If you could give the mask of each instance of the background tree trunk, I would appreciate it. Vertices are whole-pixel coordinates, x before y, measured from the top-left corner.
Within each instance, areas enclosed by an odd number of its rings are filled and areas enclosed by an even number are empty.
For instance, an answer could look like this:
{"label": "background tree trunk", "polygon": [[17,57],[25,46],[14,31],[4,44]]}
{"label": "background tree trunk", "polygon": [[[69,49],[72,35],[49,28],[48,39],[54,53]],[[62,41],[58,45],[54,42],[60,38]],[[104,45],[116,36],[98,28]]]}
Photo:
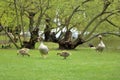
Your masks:
{"label": "background tree trunk", "polygon": [[72,33],[69,29],[65,34],[65,38],[61,40],[60,39],[58,43],[59,45],[59,49],[74,49],[79,45],[84,43],[84,41],[81,37],[75,40],[74,41],[72,37]]}
{"label": "background tree trunk", "polygon": [[38,36],[39,28],[37,28],[35,29],[31,32],[31,37],[29,41],[30,42],[23,41],[23,46],[21,47],[29,48],[30,49],[34,49],[35,47],[35,45],[38,40],[39,34]]}
{"label": "background tree trunk", "polygon": [[50,41],[51,34],[50,36],[51,33],[51,30],[50,19],[48,18],[46,18],[46,26],[44,30],[45,37],[45,41]]}

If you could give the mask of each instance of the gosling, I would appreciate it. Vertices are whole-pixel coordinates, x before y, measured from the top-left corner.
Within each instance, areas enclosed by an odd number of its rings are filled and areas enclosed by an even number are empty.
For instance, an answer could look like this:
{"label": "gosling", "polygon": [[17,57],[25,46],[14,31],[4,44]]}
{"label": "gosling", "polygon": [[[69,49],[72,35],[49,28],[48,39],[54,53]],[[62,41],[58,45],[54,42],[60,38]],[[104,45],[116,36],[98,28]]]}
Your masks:
{"label": "gosling", "polygon": [[17,51],[17,55],[19,55],[19,54],[23,56],[26,55],[30,57],[29,52],[28,54],[29,50],[28,48],[23,48]]}
{"label": "gosling", "polygon": [[72,54],[66,51],[62,51],[60,54],[60,52],[56,54],[63,57],[63,59],[65,59]]}

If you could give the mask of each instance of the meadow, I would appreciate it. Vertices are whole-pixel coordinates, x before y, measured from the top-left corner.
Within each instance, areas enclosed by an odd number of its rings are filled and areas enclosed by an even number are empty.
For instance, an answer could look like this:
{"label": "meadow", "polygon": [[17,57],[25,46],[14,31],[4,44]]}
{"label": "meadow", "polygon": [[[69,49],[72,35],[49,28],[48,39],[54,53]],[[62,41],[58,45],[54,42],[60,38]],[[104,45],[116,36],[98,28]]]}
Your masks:
{"label": "meadow", "polygon": [[[120,80],[120,38],[105,36],[106,37],[105,44],[106,44],[106,48],[103,53],[99,53],[94,50],[89,48],[88,45],[84,45],[84,44],[79,46],[74,50],[67,50],[73,55],[69,56],[65,61],[62,57],[56,55],[57,52],[61,52],[61,50],[57,50],[58,46],[57,44],[49,43],[45,43],[49,48],[50,49],[49,53],[48,58],[45,59],[41,58],[40,54],[37,48],[39,44],[36,45],[36,49],[30,50],[30,57],[26,56],[17,55],[17,49],[12,44],[12,48],[5,49],[1,49],[1,43],[0,46],[0,80]],[[119,5],[117,1],[120,1],[118,0],[102,0],[106,2],[111,1],[115,1],[110,3],[111,5],[112,6],[107,5],[103,6],[103,2],[99,0],[85,0],[91,2],[85,3],[85,6],[81,5],[82,0],[51,0],[50,7],[50,9],[45,12],[46,17],[51,17],[51,19],[54,19],[56,13],[58,10],[60,14],[60,18],[63,24],[66,23],[65,25],[69,23],[69,16],[72,12],[73,8],[77,7],[79,4],[81,9],[74,12],[81,11],[83,11],[76,14],[75,15],[70,22],[69,30],[73,26],[79,27],[78,28],[78,30],[84,30],[87,24],[93,19],[93,23],[89,29],[88,30],[88,31],[94,29],[97,24],[98,26],[98,22],[102,23],[101,20],[106,21],[98,27],[101,27],[96,30],[97,33],[106,31],[107,32],[111,32],[120,31],[117,27],[113,27],[113,25],[108,24],[106,20],[103,19],[107,18],[108,13],[96,19],[95,23],[94,21],[94,17],[99,14],[102,10],[105,10],[110,13],[119,12]],[[20,24],[26,27],[22,27],[26,31],[29,25],[34,27],[37,22],[41,22],[40,28],[43,30],[41,26],[45,25],[44,24],[44,17],[41,17],[42,21],[36,21],[40,19],[38,19],[39,13],[42,12],[48,8],[45,3],[40,6],[41,2],[48,1],[46,0],[29,0],[0,0],[0,7],[1,13],[0,11],[1,22],[3,26],[7,26],[12,28],[14,29],[16,25]],[[120,19],[119,15],[115,15],[109,18],[115,25],[119,25]],[[9,40],[8,36],[0,35],[0,40]],[[97,43],[98,39],[95,40],[97,41],[89,41],[95,45],[99,44]],[[35,12],[35,18],[34,14],[30,15],[28,14],[32,12],[30,11]],[[15,10],[15,5],[16,1],[18,1],[16,5],[18,10]],[[35,10],[32,9],[37,6],[41,7]],[[33,17],[34,17],[33,23],[31,24],[32,20],[32,16]],[[34,6],[33,1],[35,3],[40,3],[35,5]],[[21,20],[16,20],[17,16]],[[55,24],[52,23],[52,26],[56,27]],[[30,25],[29,23],[29,19],[31,19]],[[33,6],[29,6],[30,3]],[[18,12],[18,15],[17,14],[16,12]],[[38,14],[36,14],[37,11]],[[21,16],[19,16],[20,13]],[[65,20],[65,22],[62,21]],[[26,8],[23,7],[25,6]],[[110,6],[108,7],[105,6]],[[23,21],[22,19],[23,16]]]}
{"label": "meadow", "polygon": [[120,80],[120,50],[115,51],[106,49],[105,50],[103,53],[99,53],[89,48],[79,46],[77,49],[73,50],[69,50],[69,51],[72,55],[65,60],[64,61],[62,57],[56,55],[57,52],[61,52],[61,50],[57,50],[56,47],[58,47],[58,45],[50,43],[46,43],[48,46],[50,50],[49,53],[48,58],[46,59],[41,58],[39,51],[38,52],[37,48],[33,50],[29,50],[31,51],[29,52],[31,56],[30,57],[26,56],[17,55],[17,49],[0,49],[0,80]]}

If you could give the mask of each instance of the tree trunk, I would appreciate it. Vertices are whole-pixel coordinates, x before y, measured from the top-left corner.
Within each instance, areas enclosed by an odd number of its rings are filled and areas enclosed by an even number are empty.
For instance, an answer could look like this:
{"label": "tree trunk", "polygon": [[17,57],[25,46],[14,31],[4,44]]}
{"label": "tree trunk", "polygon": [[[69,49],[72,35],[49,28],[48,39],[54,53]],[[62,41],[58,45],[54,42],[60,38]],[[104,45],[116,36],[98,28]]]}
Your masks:
{"label": "tree trunk", "polygon": [[31,12],[27,11],[29,15],[28,18],[29,16],[29,30],[31,34],[31,37],[29,41],[27,42],[28,41],[23,41],[23,43],[22,47],[29,48],[30,49],[34,49],[35,47],[35,45],[38,40],[39,34],[38,36],[39,28],[37,26],[34,30],[33,26],[34,22],[34,16],[37,14],[35,12]]}
{"label": "tree trunk", "polygon": [[46,26],[44,30],[45,37],[45,41],[49,41],[50,39],[51,27],[50,23],[50,19],[48,18],[46,18]]}
{"label": "tree trunk", "polygon": [[72,32],[68,30],[65,35],[64,39],[63,39],[58,42],[59,46],[59,49],[75,49],[79,44],[83,44],[84,42],[85,41],[81,38],[79,38],[75,40],[72,39]]}
{"label": "tree trunk", "polygon": [[31,33],[31,37],[29,42],[24,41],[23,44],[23,46],[21,47],[23,47],[31,49],[35,49],[35,45],[38,40],[39,34],[38,36],[39,29],[38,28],[34,29]]}
{"label": "tree trunk", "polygon": [[36,13],[32,12],[28,12],[29,14],[29,31],[32,32],[33,28],[34,21],[34,17]]}
{"label": "tree trunk", "polygon": [[76,41],[78,42],[68,41],[61,40],[59,43],[59,49],[74,49],[79,45],[84,43],[85,42],[81,39],[81,40]]}

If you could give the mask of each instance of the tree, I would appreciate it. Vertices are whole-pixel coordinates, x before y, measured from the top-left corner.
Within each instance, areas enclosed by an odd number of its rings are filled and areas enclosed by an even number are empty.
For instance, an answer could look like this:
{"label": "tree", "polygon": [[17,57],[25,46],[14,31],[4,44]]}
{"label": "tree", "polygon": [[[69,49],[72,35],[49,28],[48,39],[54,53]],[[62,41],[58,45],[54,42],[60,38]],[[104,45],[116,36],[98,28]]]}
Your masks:
{"label": "tree", "polygon": [[[24,34],[25,28],[25,24],[28,23],[29,25],[28,29],[31,35],[31,37],[29,41],[24,41],[24,38],[22,43],[21,41],[20,34],[21,33],[18,33],[18,37],[21,44],[20,43],[20,47],[26,47],[32,49],[36,48],[35,47],[35,43],[36,43],[39,36],[38,34],[39,30],[39,27],[41,23],[42,19],[44,16],[46,12],[49,8],[49,0],[43,1],[45,0],[37,0],[39,1],[31,0],[32,1],[22,0],[23,1],[19,0],[14,0],[10,1],[5,1],[5,3],[11,3],[9,4],[8,4],[10,8],[10,10],[16,14],[16,17],[14,17],[16,21],[14,22],[17,22],[13,25],[17,25],[17,29],[18,29],[22,30],[20,31],[23,32],[23,36],[25,39]],[[24,21],[23,19],[24,17]]]}
{"label": "tree", "polygon": [[[7,4],[3,7],[8,6],[7,9],[1,8],[2,10],[0,14],[2,16],[1,19],[1,23],[6,26],[6,25],[10,26],[11,24],[9,23],[12,23],[12,26],[16,26],[24,33],[25,30],[29,30],[29,31],[31,35],[30,40],[28,41],[21,40],[20,35],[18,35],[19,40],[21,44],[20,43],[20,47],[25,47],[33,49],[35,48],[35,43],[37,42],[38,34],[39,30],[44,30],[45,38],[46,41],[50,41],[50,40],[59,44],[59,49],[75,49],[77,46],[87,42],[91,40],[100,34],[104,35],[105,34],[110,34],[119,36],[120,34],[117,32],[120,32],[119,21],[120,17],[118,16],[120,12],[119,0],[118,1],[116,0],[86,0],[82,1],[78,0],[69,0],[71,1],[65,0],[30,0],[32,1],[24,0],[13,0],[9,1],[9,0],[7,2],[5,1],[1,1]],[[77,38],[74,38],[73,39],[71,30],[75,28],[78,28],[76,29],[80,32]],[[56,16],[59,20],[56,23],[54,22],[53,21]],[[56,29],[56,32],[51,32],[52,29]],[[56,37],[56,33],[57,34],[60,33],[59,37]],[[40,26],[44,25],[45,24],[46,24],[45,28]],[[7,19],[7,24],[6,22]],[[64,29],[65,31],[62,30]],[[88,33],[87,35],[85,34]],[[107,26],[107,30],[106,28]]]}
{"label": "tree", "polygon": [[[119,14],[120,10],[118,9],[116,9],[112,8],[112,10],[108,7],[111,7],[111,4],[113,7],[112,3],[113,5],[113,0],[111,1],[107,0],[103,0],[103,5],[100,12],[96,14],[97,13],[93,13],[96,15],[94,16],[92,16],[92,18],[83,29],[81,33],[82,34],[79,34],[77,39],[72,39],[72,34],[70,30],[77,25],[75,24],[74,26],[72,23],[72,26],[68,26],[71,24],[70,22],[73,16],[78,11],[82,11],[80,10],[79,9],[80,6],[77,6],[76,9],[75,7],[71,13],[71,14],[66,20],[65,18],[64,27],[66,27],[66,32],[62,35],[64,35],[62,38],[58,39],[59,49],[74,49],[79,45],[87,42],[91,40],[99,35],[109,34],[113,35],[120,36],[120,34],[119,33],[107,31],[105,32],[101,31],[103,32],[98,32],[98,33],[94,35],[93,33],[97,30],[95,29],[98,29],[102,23],[107,23],[107,21],[110,25],[114,26],[118,31],[120,28],[120,27],[110,21],[109,22],[109,18],[113,17],[114,16]],[[89,31],[89,34],[87,35],[84,34],[87,32]],[[86,3],[82,4],[83,5]],[[94,6],[96,6],[95,4]]]}

